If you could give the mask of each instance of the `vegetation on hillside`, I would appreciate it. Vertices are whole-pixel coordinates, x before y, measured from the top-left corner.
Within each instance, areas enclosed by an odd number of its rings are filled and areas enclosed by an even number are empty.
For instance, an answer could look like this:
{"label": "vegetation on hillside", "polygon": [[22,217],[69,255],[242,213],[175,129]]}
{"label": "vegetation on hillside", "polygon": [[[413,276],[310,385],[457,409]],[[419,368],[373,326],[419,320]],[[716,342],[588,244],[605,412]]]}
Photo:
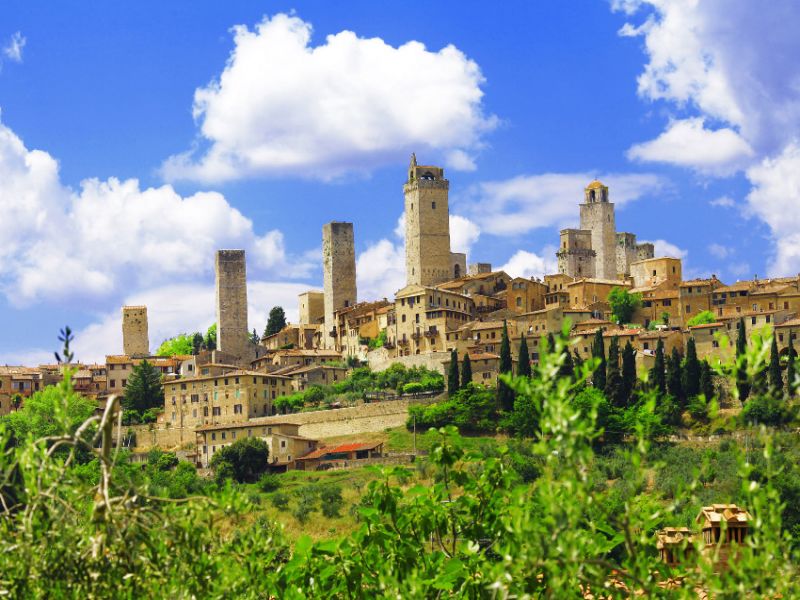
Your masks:
{"label": "vegetation on hillside", "polygon": [[[73,392],[68,378],[56,389],[52,426],[43,437],[33,430],[12,435],[6,418],[0,425],[0,593],[9,597],[290,598],[546,597],[571,599],[589,591],[617,597],[696,597],[699,589],[711,597],[797,597],[800,593],[797,571],[800,514],[800,443],[795,435],[758,428],[740,432],[747,438],[700,448],[648,442],[660,400],[652,390],[642,390],[634,403],[638,419],[628,442],[606,439],[602,426],[605,392],[589,384],[600,359],[585,362],[568,377],[558,376],[566,355],[564,341],[556,336],[553,353],[543,352],[531,378],[503,376],[514,395],[514,412],[520,418],[514,439],[495,445],[467,445],[452,426],[424,434],[430,451],[414,468],[396,467],[372,470],[362,489],[303,473],[241,485],[221,477],[217,483],[203,482],[170,453],[151,453],[143,465],[133,465],[113,445],[113,401],[102,417],[91,417],[76,427],[75,413],[67,409]],[[658,561],[653,534],[662,527],[687,525],[703,504],[734,501],[754,515],[748,538],[726,570],[716,573],[700,547],[675,568]],[[747,364],[745,376],[753,390],[748,399],[770,397],[792,407],[796,399],[758,382],[769,363],[771,342],[749,346],[741,361],[717,368],[719,375],[737,381],[739,364]],[[289,538],[269,515],[295,523],[298,533],[322,522],[350,522],[346,531],[331,530],[325,539]]]}

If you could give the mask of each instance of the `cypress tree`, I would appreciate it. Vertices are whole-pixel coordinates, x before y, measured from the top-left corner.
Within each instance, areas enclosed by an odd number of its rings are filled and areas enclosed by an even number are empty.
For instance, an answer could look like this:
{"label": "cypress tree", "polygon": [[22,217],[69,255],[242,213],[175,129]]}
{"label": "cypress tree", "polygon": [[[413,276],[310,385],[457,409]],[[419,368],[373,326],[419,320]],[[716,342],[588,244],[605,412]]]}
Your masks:
{"label": "cypress tree", "polygon": [[451,395],[455,394],[460,388],[459,377],[459,368],[457,351],[453,348],[451,351],[450,363],[448,371],[448,394]]}
{"label": "cypress tree", "polygon": [[681,357],[677,348],[673,348],[671,355],[667,361],[666,368],[667,390],[673,397],[678,404],[682,407],[684,406],[684,398],[681,379]]}
{"label": "cypress tree", "polygon": [[796,352],[793,343],[793,334],[790,330],[789,335],[789,339],[786,375],[786,387],[787,393],[790,398],[794,397],[796,389],[795,379],[796,375]]}
{"label": "cypress tree", "polygon": [[663,340],[659,338],[657,345],[654,365],[649,374],[649,379],[651,387],[658,392],[659,396],[663,396],[666,392],[666,382],[664,346]]}
{"label": "cypress tree", "polygon": [[602,391],[605,390],[606,384],[606,367],[605,350],[603,340],[603,332],[602,328],[598,328],[595,335],[595,339],[592,348],[592,353],[593,357],[599,359],[599,364],[593,374],[592,379],[594,387]]}
{"label": "cypress tree", "polygon": [[517,375],[521,377],[531,377],[531,371],[530,358],[527,343],[524,334],[523,334],[520,341],[520,345],[518,355],[518,360]]}
{"label": "cypress tree", "polygon": [[736,383],[741,403],[745,401],[749,395],[750,387],[746,371],[747,363],[745,356],[747,349],[747,344],[744,321],[742,317],[737,325],[736,354],[737,359],[741,358],[740,368],[737,372],[737,379]]}
{"label": "cypress tree", "polygon": [[629,340],[625,346],[622,353],[622,399],[625,405],[630,404],[631,396],[636,383],[636,362],[634,349]]}
{"label": "cypress tree", "polygon": [[700,386],[700,393],[702,393],[707,401],[711,400],[715,396],[715,392],[713,380],[713,372],[709,363],[705,359],[701,363]]}
{"label": "cypress tree", "polygon": [[701,366],[696,353],[696,344],[692,336],[687,343],[687,352],[682,374],[682,386],[684,396],[688,399],[698,395],[700,391]]}
{"label": "cypress tree", "polygon": [[623,389],[619,363],[619,341],[617,336],[613,336],[609,346],[608,359],[606,365],[606,379],[605,392],[607,400],[618,407],[624,406],[622,394]]}
{"label": "cypress tree", "polygon": [[196,332],[193,337],[192,342],[192,355],[198,355],[201,350],[203,349],[204,345],[204,340],[202,334]]}
{"label": "cypress tree", "polygon": [[577,349],[573,351],[572,365],[573,363],[573,373],[576,373],[582,366],[584,361],[581,357]]}
{"label": "cypress tree", "polygon": [[[502,374],[512,374],[512,360],[508,335],[507,324],[504,320],[501,343],[499,373]],[[510,412],[514,409],[514,391],[506,384],[501,380],[498,382],[497,395],[498,403],[501,409]]]}
{"label": "cypress tree", "polygon": [[462,386],[466,386],[472,382],[472,376],[471,361],[468,352],[465,352],[463,361],[462,365],[461,378],[461,382]]}
{"label": "cypress tree", "polygon": [[781,371],[780,360],[777,343],[777,335],[773,334],[772,339],[770,357],[770,361],[768,370],[769,376],[769,383],[772,393],[777,393],[783,389],[783,380]]}
{"label": "cypress tree", "polygon": [[559,369],[559,377],[574,378],[574,374],[575,368],[572,355],[567,347],[564,352],[563,361]]}

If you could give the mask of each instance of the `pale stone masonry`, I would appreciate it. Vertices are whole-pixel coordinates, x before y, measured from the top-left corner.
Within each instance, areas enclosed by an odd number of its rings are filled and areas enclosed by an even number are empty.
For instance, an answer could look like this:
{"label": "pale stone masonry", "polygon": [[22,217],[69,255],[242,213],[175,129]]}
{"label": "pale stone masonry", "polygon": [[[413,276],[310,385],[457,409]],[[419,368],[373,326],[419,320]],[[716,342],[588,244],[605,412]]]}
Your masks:
{"label": "pale stone masonry", "polygon": [[330,222],[323,226],[323,238],[322,242],[323,262],[324,310],[324,328],[322,343],[325,348],[333,348],[336,343],[336,320],[335,313],[340,309],[355,305],[357,301],[356,270],[353,224],[345,222]]}
{"label": "pale stone masonry", "polygon": [[412,155],[407,181],[404,186],[405,206],[407,285],[431,286],[453,279],[451,271],[455,267],[451,263],[448,196],[449,184],[441,167],[417,165],[415,155]]}
{"label": "pale stone masonry", "polygon": [[324,319],[324,292],[314,290],[310,290],[299,294],[299,323],[302,325],[308,325],[317,324]]}
{"label": "pale stone masonry", "polygon": [[596,180],[589,184],[585,190],[585,202],[580,205],[580,229],[591,231],[591,248],[596,252],[595,277],[602,279],[617,279],[616,252],[615,246],[616,240],[616,229],[614,204],[609,201],[608,187]]}
{"label": "pale stone masonry", "polygon": [[239,361],[249,361],[251,353],[248,326],[248,315],[245,250],[217,250],[215,265],[216,285],[216,302],[217,332],[216,349],[234,357]]}
{"label": "pale stone masonry", "polygon": [[133,357],[149,356],[149,340],[147,310],[147,306],[123,306],[122,315],[123,354]]}

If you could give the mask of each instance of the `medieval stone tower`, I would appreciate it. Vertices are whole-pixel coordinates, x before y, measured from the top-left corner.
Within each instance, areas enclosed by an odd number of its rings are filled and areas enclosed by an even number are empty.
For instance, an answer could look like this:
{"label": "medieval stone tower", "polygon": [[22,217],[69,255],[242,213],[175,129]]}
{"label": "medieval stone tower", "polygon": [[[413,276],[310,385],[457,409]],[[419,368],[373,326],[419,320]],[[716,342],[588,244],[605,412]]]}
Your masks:
{"label": "medieval stone tower", "polygon": [[560,245],[557,254],[559,272],[575,278],[594,278],[596,274],[596,253],[592,248],[591,232],[585,230],[565,229],[560,232]]}
{"label": "medieval stone tower", "polygon": [[455,266],[451,264],[448,197],[449,183],[440,167],[417,165],[416,157],[412,154],[407,181],[404,185],[405,204],[407,284],[430,286],[452,279]]}
{"label": "medieval stone tower", "polygon": [[245,250],[217,250],[215,264],[216,292],[217,350],[230,355],[240,361],[244,361],[252,354],[248,331],[248,315],[245,254]]}
{"label": "medieval stone tower", "polygon": [[324,325],[323,346],[327,348],[334,348],[336,338],[333,334],[336,324],[334,315],[335,311],[354,305],[357,301],[356,268],[353,224],[346,222],[331,222],[323,226],[323,241],[322,245],[323,259],[324,313]]}
{"label": "medieval stone tower", "polygon": [[147,310],[146,306],[123,306],[122,313],[123,353],[128,356],[134,357],[149,356],[149,340]]}
{"label": "medieval stone tower", "polygon": [[614,204],[608,201],[608,187],[595,179],[585,188],[585,202],[580,205],[580,229],[591,231],[591,247],[596,255],[595,277],[602,279],[613,280],[617,279],[616,233]]}

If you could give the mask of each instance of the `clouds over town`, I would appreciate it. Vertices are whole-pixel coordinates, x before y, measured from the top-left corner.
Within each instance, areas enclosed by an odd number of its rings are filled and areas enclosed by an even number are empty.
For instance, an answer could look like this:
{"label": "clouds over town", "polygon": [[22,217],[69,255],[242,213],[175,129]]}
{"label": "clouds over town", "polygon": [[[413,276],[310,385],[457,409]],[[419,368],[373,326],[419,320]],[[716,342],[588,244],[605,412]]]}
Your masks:
{"label": "clouds over town", "polygon": [[797,141],[800,137],[800,65],[794,58],[800,55],[800,41],[795,28],[800,19],[800,4],[791,0],[772,0],[768,6],[757,0],[688,2],[676,0],[615,0],[612,6],[629,17],[619,34],[643,39],[647,62],[638,80],[639,95],[647,101],[664,101],[673,112],[663,133],[655,139],[633,145],[628,155],[635,160],[668,163],[694,169],[704,174],[728,175],[743,169],[753,188],[747,198],[747,213],[761,219],[770,227],[774,242],[774,255],[768,270],[774,275],[800,271],[800,238],[793,215],[797,213],[798,175],[800,168]]}
{"label": "clouds over town", "polygon": [[195,90],[193,113],[200,129],[197,149],[168,158],[162,170],[166,178],[215,182],[254,176],[291,174],[328,179],[350,172],[366,173],[414,150],[436,157],[455,170],[474,170],[474,153],[481,148],[483,135],[496,127],[498,118],[484,113],[481,86],[484,80],[478,65],[452,44],[434,52],[414,40],[395,48],[379,38],[362,39],[350,30],[327,36],[323,44],[311,45],[312,25],[292,15],[279,14],[265,18],[252,29],[242,24],[233,28],[234,48],[222,73],[208,85]]}

